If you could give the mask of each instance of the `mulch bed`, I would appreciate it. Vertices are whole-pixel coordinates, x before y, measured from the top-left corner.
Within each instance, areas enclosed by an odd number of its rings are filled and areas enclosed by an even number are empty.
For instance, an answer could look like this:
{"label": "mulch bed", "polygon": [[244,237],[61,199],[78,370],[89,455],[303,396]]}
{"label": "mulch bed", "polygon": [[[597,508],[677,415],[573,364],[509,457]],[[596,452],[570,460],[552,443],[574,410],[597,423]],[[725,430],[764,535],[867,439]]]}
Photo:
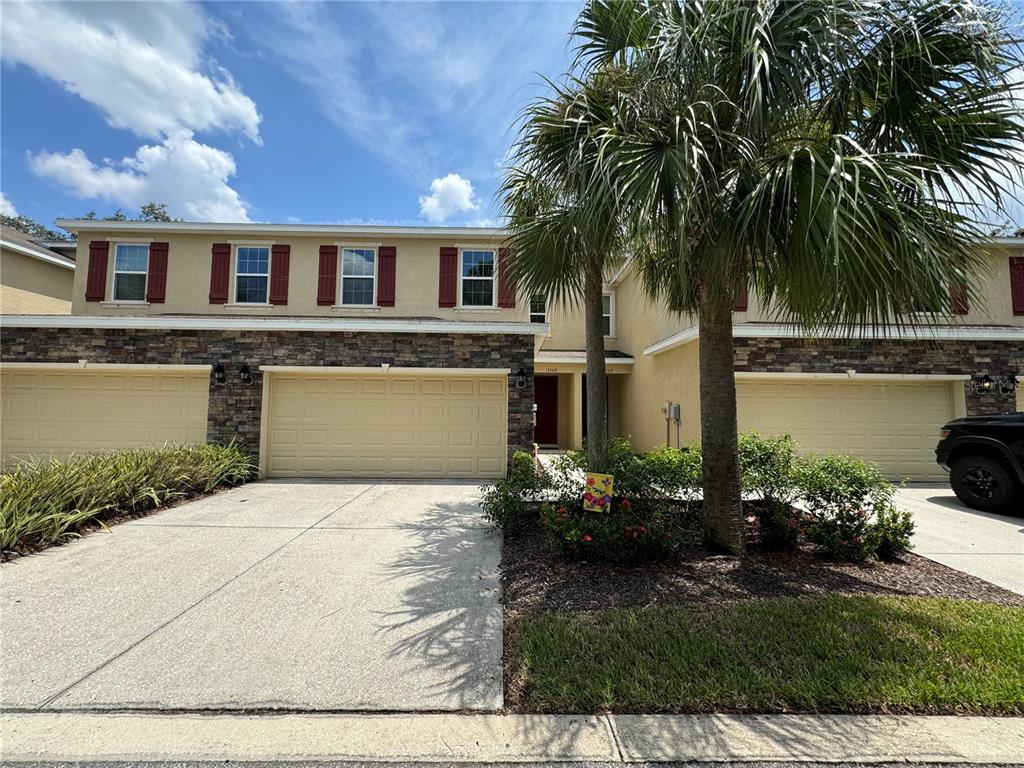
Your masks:
{"label": "mulch bed", "polygon": [[1010,607],[1024,607],[1024,597],[912,553],[894,560],[859,565],[828,561],[809,547],[790,553],[763,550],[754,539],[744,559],[714,553],[701,546],[696,535],[671,559],[636,565],[616,565],[603,562],[570,562],[550,552],[544,533],[535,529],[504,538],[501,566],[505,635],[504,663],[506,707],[513,711],[520,708],[523,684],[517,664],[517,620],[544,612],[663,606],[688,602],[715,603],[760,598],[813,596],[823,594],[923,596],[988,602]]}

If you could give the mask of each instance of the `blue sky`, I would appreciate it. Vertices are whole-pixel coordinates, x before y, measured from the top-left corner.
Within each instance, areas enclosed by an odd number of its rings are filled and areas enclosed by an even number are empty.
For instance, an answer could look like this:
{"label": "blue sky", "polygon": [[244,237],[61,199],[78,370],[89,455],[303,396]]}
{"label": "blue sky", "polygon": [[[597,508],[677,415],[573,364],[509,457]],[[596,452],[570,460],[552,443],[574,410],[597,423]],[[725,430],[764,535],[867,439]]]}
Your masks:
{"label": "blue sky", "polygon": [[494,195],[518,110],[542,89],[542,77],[557,77],[569,63],[568,33],[580,5],[576,2],[318,3],[4,3],[0,96],[0,205],[43,222],[92,210],[103,216],[119,206],[131,214],[146,200],[166,201],[172,214],[191,220],[486,224],[495,220]]}

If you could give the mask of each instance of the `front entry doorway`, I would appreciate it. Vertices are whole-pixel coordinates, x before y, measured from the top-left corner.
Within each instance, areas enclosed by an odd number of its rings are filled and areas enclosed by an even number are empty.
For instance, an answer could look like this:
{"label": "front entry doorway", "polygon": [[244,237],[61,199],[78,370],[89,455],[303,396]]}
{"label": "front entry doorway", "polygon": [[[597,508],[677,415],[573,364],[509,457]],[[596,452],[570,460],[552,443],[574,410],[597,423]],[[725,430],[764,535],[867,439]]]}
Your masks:
{"label": "front entry doorway", "polygon": [[536,417],[534,439],[535,443],[542,446],[555,446],[558,442],[558,375],[537,375],[534,380]]}

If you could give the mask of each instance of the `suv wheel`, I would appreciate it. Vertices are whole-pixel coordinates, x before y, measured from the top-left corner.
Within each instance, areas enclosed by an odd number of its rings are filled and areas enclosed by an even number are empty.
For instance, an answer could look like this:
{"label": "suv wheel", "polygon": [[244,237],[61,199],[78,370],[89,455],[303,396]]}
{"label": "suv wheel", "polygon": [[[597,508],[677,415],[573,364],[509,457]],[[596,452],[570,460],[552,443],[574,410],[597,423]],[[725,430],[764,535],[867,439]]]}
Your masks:
{"label": "suv wheel", "polygon": [[1009,506],[1016,492],[1016,483],[1010,473],[1002,464],[989,458],[978,456],[960,458],[952,468],[950,479],[952,489],[958,498],[969,507],[987,511],[997,510]]}

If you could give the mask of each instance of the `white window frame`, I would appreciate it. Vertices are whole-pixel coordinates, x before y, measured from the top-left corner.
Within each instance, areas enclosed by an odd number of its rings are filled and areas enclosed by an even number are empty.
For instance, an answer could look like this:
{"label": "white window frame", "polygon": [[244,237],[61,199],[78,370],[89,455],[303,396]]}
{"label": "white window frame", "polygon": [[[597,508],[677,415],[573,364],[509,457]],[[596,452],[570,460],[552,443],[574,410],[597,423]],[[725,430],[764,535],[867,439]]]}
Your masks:
{"label": "white window frame", "polygon": [[[485,310],[497,308],[498,292],[498,249],[491,246],[461,246],[459,250],[458,267],[458,285],[457,308],[471,310]],[[492,274],[490,278],[463,278],[463,256],[466,251],[475,252],[490,252],[492,256]],[[464,305],[463,300],[463,280],[480,281],[490,280],[492,284],[492,301],[490,305]]]}
{"label": "white window frame", "polygon": [[[140,242],[122,241],[113,243],[113,256],[111,268],[110,291],[110,302],[118,304],[146,304],[147,300],[150,256],[150,242]],[[144,246],[146,250],[146,266],[144,271],[145,281],[142,299],[120,299],[116,297],[117,274],[141,274],[137,271],[117,270],[117,249],[122,246]]]}
{"label": "white window frame", "polygon": [[[272,270],[273,248],[272,244],[254,243],[233,243],[232,248],[232,269],[231,292],[229,298],[229,304],[239,306],[270,306],[270,277]],[[267,283],[266,301],[260,302],[239,301],[237,293],[238,263],[238,250],[242,248],[266,248],[268,252],[267,269],[266,275]],[[264,273],[242,273],[242,276],[262,276]]]}
{"label": "white window frame", "polygon": [[615,338],[616,333],[615,322],[616,318],[615,305],[615,291],[604,291],[602,294],[602,304],[603,302],[603,296],[609,296],[609,310],[607,315],[604,314],[602,305],[602,319],[606,316],[609,318],[609,332],[604,338]]}
{"label": "white window frame", "polygon": [[[338,267],[337,306],[346,308],[359,309],[367,309],[377,306],[379,255],[378,245],[362,244],[339,244]],[[344,253],[346,249],[353,250],[373,250],[372,301],[368,304],[344,303],[344,281],[346,277],[344,273]],[[365,279],[370,276],[351,275],[348,279]]]}
{"label": "white window frame", "polygon": [[[534,295],[530,297],[528,318],[531,323],[547,324],[548,306],[548,300],[546,296],[542,295]],[[538,296],[544,301],[544,308],[542,312],[536,314],[533,310],[533,299],[537,297]],[[541,315],[542,319],[538,321],[533,320],[535,315]]]}

